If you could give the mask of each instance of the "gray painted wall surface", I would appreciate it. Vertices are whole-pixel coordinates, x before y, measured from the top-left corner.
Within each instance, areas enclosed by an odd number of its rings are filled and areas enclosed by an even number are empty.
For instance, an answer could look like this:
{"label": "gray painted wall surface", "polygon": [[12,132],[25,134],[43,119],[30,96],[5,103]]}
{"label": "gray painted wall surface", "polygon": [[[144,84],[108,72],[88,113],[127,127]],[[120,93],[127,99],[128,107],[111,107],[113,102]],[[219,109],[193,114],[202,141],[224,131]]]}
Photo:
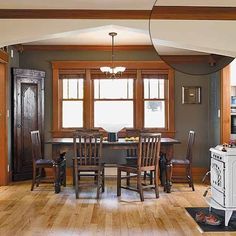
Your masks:
{"label": "gray painted wall surface", "polygon": [[[175,146],[175,153],[177,157],[184,155],[186,148],[187,137],[189,129],[194,129],[196,132],[196,142],[194,150],[194,166],[203,167],[209,167],[209,147],[210,141],[213,137],[209,137],[209,128],[213,128],[208,123],[213,119],[211,117],[214,112],[210,112],[209,100],[212,92],[211,86],[213,86],[211,81],[214,79],[212,75],[202,76],[192,76],[177,72],[176,71],[175,80],[175,116],[176,138],[180,140],[181,144]],[[46,71],[45,90],[45,139],[49,139],[52,125],[52,78],[51,61],[56,60],[110,60],[110,52],[100,52],[96,51],[80,52],[61,52],[57,51],[53,52],[36,52],[23,52],[20,56],[20,67],[23,68],[43,70]],[[181,103],[181,90],[182,86],[202,86],[202,103],[200,104],[189,105]],[[116,60],[156,60],[159,56],[154,52],[149,51],[143,52],[120,52],[116,54]],[[49,145],[46,145],[46,153],[50,154],[51,152]],[[217,139],[219,134],[218,132],[214,132],[214,139]],[[214,128],[219,129],[216,122]]]}
{"label": "gray painted wall surface", "polygon": [[[175,116],[176,138],[181,140],[181,145],[175,145],[176,158],[178,158],[181,153],[185,153],[184,148],[186,151],[188,130],[194,130],[196,133],[196,139],[195,143],[194,148],[193,162],[194,166],[204,167],[208,167],[208,161],[209,137],[208,133],[209,127],[209,89],[211,78],[212,77],[208,75],[204,76],[190,76],[176,71],[175,76]],[[201,104],[182,104],[182,86],[201,86]]]}

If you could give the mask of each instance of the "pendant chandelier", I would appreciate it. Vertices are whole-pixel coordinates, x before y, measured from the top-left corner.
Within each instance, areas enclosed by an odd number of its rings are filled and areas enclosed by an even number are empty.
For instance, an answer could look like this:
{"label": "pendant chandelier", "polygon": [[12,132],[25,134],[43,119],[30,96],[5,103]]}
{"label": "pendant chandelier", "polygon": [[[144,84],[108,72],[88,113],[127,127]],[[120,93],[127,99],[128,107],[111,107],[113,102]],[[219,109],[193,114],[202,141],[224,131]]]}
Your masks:
{"label": "pendant chandelier", "polygon": [[120,78],[122,74],[125,70],[126,68],[121,66],[117,67],[114,67],[114,37],[118,34],[115,32],[110,32],[109,34],[112,38],[112,51],[111,60],[112,62],[111,67],[105,66],[107,67],[100,67],[100,69],[104,74],[105,72],[106,78]]}

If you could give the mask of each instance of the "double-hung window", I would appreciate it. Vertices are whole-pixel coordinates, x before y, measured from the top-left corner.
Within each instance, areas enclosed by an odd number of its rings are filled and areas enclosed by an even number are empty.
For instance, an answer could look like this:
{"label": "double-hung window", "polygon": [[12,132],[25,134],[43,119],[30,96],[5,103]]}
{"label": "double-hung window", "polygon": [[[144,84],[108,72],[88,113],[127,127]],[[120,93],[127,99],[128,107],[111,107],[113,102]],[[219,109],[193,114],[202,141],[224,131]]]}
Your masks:
{"label": "double-hung window", "polygon": [[83,75],[79,75],[81,76],[63,76],[62,79],[62,85],[63,83],[62,90],[62,128],[68,128],[83,127],[83,112],[84,108],[83,104],[84,94],[84,80]]}
{"label": "double-hung window", "polygon": [[153,74],[145,75],[144,73],[143,78],[144,100],[144,128],[158,128],[165,129],[167,126],[167,110],[168,106],[167,102],[168,94],[168,80],[166,75],[158,74]]}
{"label": "double-hung window", "polygon": [[[162,62],[126,62],[123,66],[132,67],[124,72],[121,78],[113,79],[106,78],[97,68],[100,62],[81,62],[53,62],[53,125],[52,130],[54,137],[70,137],[72,131],[78,128],[102,128],[109,132],[122,130],[122,128],[135,129],[142,129],[152,132],[162,132],[163,135],[170,136],[174,134],[174,71]],[[122,131],[120,135],[126,135]]]}
{"label": "double-hung window", "polygon": [[134,78],[108,79],[96,79],[96,76],[94,80],[94,127],[101,127],[105,128],[109,126],[109,128],[113,128],[112,126],[123,128],[124,127],[134,127],[134,103],[133,99],[134,83]]}

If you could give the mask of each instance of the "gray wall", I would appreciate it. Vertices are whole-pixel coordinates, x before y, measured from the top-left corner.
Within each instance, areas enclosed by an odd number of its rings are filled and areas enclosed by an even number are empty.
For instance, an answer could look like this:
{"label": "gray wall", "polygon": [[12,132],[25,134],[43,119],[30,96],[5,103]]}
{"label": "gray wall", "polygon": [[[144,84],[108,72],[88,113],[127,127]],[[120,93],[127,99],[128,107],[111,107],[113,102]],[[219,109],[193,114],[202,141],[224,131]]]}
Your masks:
{"label": "gray wall", "polygon": [[[183,151],[187,144],[187,135],[189,130],[193,130],[196,131],[196,139],[194,147],[194,154],[193,158],[194,166],[204,167],[208,167],[208,154],[209,144],[208,140],[209,120],[209,89],[211,78],[212,77],[208,75],[202,76],[192,76],[178,72],[175,72],[175,116],[176,138],[181,140],[181,145],[175,145],[175,152],[178,157]],[[201,104],[182,104],[182,86],[201,86]]]}
{"label": "gray wall", "polygon": [[[188,131],[192,129],[196,131],[196,141],[194,153],[194,166],[203,167],[209,167],[209,145],[213,143],[209,142],[213,137],[209,137],[209,129],[212,128],[212,122],[215,107],[210,106],[210,99],[213,92],[212,86],[216,86],[218,82],[214,75],[199,76],[192,76],[177,72],[175,74],[175,118],[176,138],[180,140],[181,144],[175,146],[175,153],[177,157],[183,155],[186,150],[186,144]],[[110,52],[89,51],[75,52],[66,51],[66,52],[55,51],[43,52],[32,51],[28,52],[24,52],[20,54],[20,67],[23,68],[43,70],[46,71],[45,90],[45,139],[49,138],[52,125],[52,78],[51,61],[56,60],[110,60]],[[182,86],[201,86],[202,90],[202,100],[201,104],[197,104],[189,105],[181,103],[181,90]],[[116,60],[154,60],[158,59],[156,52],[149,51],[133,52],[126,52],[122,51],[116,54]],[[218,139],[219,132],[214,132],[214,141]],[[46,146],[46,153],[50,154],[50,147]],[[216,120],[214,128],[220,130]],[[218,96],[216,92],[214,96]]]}

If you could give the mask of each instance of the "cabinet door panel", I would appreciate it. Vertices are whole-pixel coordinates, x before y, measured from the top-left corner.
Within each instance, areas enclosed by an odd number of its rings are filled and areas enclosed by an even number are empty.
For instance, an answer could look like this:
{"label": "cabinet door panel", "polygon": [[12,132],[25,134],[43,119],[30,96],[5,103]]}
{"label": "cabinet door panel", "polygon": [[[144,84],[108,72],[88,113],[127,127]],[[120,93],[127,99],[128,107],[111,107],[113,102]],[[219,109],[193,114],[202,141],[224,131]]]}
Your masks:
{"label": "cabinet door panel", "polygon": [[41,134],[42,143],[43,141],[44,106],[44,81],[45,73],[41,71],[30,70],[20,69],[13,69],[14,85],[14,145],[13,168],[13,180],[21,180],[28,179],[32,178],[32,159],[31,148],[30,131],[35,130],[39,130]]}

